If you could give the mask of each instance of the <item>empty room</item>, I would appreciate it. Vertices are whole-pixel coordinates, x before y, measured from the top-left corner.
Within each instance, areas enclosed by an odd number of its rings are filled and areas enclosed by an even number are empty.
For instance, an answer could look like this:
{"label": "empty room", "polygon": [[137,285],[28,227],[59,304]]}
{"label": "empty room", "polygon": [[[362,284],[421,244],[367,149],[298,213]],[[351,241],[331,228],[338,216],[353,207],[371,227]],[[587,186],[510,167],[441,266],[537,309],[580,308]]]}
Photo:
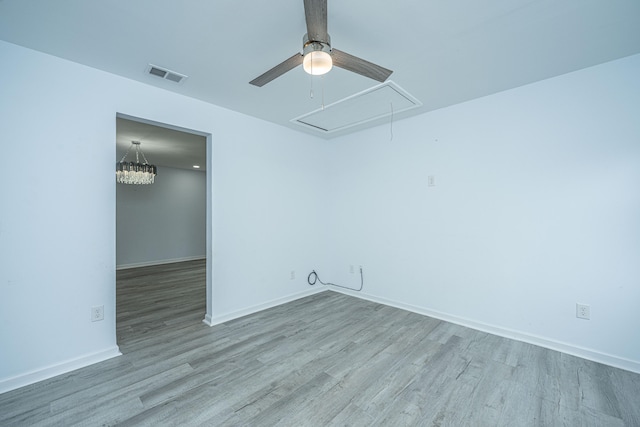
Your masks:
{"label": "empty room", "polygon": [[594,1],[570,0],[343,2],[320,0],[225,2],[0,0],[0,138],[3,155],[0,182],[0,426],[52,425],[525,426],[640,426],[640,76],[640,2],[633,0]]}

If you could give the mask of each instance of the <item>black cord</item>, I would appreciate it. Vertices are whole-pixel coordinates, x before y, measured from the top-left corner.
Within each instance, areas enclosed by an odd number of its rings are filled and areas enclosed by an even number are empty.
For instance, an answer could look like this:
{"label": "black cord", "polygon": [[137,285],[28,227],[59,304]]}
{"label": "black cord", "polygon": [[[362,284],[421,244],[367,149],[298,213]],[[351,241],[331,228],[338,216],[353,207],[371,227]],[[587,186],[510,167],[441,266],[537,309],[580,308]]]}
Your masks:
{"label": "black cord", "polygon": [[322,282],[317,273],[313,270],[308,276],[308,284],[313,286],[318,282],[325,286],[329,285],[351,290],[356,291],[361,291],[363,288],[363,271],[361,266],[360,268],[361,284],[359,288],[357,289],[328,282],[326,283]]}

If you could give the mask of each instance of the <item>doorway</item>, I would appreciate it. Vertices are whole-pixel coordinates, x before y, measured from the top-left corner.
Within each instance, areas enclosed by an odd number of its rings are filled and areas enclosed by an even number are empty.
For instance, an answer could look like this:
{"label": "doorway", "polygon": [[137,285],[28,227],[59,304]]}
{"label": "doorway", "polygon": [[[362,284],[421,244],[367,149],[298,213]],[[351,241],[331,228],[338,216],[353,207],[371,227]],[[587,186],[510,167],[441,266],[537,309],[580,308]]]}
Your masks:
{"label": "doorway", "polygon": [[[201,320],[209,317],[211,288],[211,170],[210,166],[211,138],[209,134],[124,115],[116,114],[116,162],[147,161],[158,168],[154,184],[142,185],[116,184],[116,326],[118,344],[122,345],[120,332],[136,330],[140,333],[153,332],[152,323],[177,322],[179,317],[193,322],[194,314],[184,312],[196,309]],[[136,147],[141,151],[136,160]]]}

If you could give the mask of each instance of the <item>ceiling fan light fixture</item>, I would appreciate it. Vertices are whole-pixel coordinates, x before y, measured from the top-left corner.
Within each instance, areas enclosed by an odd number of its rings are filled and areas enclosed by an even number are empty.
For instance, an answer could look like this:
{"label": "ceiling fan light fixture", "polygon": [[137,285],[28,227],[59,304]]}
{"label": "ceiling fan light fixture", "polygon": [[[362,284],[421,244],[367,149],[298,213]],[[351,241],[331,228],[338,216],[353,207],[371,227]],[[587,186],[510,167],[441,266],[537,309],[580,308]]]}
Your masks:
{"label": "ceiling fan light fixture", "polygon": [[329,53],[322,51],[312,51],[304,55],[303,64],[304,71],[309,74],[316,75],[322,75],[328,73],[332,69],[333,63],[331,55]]}
{"label": "ceiling fan light fixture", "polygon": [[327,42],[309,40],[308,34],[305,34],[303,38],[303,68],[306,73],[313,75],[322,75],[327,73],[332,69],[333,63],[331,52],[330,38],[327,33]]}

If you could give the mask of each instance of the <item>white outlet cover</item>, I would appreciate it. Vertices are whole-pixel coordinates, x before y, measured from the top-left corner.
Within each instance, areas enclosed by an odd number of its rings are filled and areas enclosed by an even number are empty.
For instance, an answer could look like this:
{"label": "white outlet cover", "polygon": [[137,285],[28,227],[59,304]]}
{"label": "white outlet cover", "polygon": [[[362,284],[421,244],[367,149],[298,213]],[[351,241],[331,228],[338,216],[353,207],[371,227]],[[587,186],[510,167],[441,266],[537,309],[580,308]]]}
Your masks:
{"label": "white outlet cover", "polygon": [[92,322],[105,320],[104,319],[104,306],[95,306],[91,308],[91,320]]}
{"label": "white outlet cover", "polygon": [[580,319],[589,320],[590,320],[590,306],[588,305],[576,303],[576,317]]}

